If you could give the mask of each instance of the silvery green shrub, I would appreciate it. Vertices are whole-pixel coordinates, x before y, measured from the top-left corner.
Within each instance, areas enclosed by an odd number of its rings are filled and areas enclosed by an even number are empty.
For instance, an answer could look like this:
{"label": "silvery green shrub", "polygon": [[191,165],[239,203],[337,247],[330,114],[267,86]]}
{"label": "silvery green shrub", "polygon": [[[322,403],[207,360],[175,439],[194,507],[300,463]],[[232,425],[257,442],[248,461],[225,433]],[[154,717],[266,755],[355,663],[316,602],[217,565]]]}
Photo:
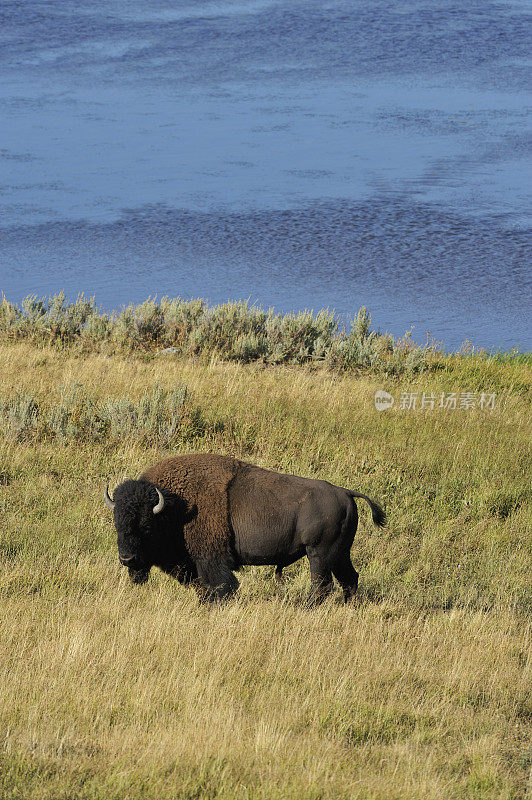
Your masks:
{"label": "silvery green shrub", "polygon": [[[408,333],[400,340],[371,330],[371,316],[364,306],[357,312],[348,331],[340,327],[337,315],[327,309],[315,313],[311,311],[285,314],[268,311],[244,301],[229,302],[212,306],[200,299],[189,300],[164,298],[159,303],[151,298],[138,305],[130,304],[118,313],[105,313],[96,307],[93,299],[86,300],[81,294],[74,303],[67,303],[64,292],[45,298],[33,295],[25,298],[20,308],[3,298],[0,304],[0,338],[28,338],[34,341],[69,346],[77,344],[84,349],[101,349],[109,353],[140,350],[151,353],[170,347],[176,348],[175,353],[182,356],[218,354],[221,358],[246,362],[259,360],[276,364],[298,364],[316,361],[324,362],[330,369],[345,371],[363,368],[382,373],[397,374],[420,371],[428,366],[436,349],[429,347],[418,347],[409,340]],[[54,424],[61,425],[58,418]]]}

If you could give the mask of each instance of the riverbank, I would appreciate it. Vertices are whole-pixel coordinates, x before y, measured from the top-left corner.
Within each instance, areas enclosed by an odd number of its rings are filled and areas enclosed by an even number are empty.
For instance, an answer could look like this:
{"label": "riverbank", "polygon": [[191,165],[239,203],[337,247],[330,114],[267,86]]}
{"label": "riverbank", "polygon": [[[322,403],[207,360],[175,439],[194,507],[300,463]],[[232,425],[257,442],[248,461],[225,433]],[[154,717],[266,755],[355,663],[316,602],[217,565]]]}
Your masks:
{"label": "riverbank", "polygon": [[318,312],[306,311],[295,314],[282,314],[240,301],[211,306],[202,299],[189,300],[164,298],[159,302],[150,299],[139,305],[131,305],[118,312],[107,313],[96,306],[94,300],[80,296],[76,302],[68,302],[62,293],[47,297],[28,296],[19,307],[3,297],[0,303],[0,341],[27,341],[37,345],[49,344],[83,353],[99,352],[107,355],[134,353],[202,357],[216,355],[224,360],[245,363],[257,362],[270,365],[290,364],[322,365],[335,372],[371,372],[389,376],[412,375],[422,372],[434,372],[454,368],[458,359],[478,372],[479,364],[492,376],[494,367],[501,362],[519,367],[532,365],[532,354],[514,351],[491,354],[467,341],[456,353],[446,353],[436,342],[428,341],[421,347],[412,340],[410,332],[399,338],[372,329],[371,316],[366,308],[359,309],[346,329],[337,315],[327,309]]}

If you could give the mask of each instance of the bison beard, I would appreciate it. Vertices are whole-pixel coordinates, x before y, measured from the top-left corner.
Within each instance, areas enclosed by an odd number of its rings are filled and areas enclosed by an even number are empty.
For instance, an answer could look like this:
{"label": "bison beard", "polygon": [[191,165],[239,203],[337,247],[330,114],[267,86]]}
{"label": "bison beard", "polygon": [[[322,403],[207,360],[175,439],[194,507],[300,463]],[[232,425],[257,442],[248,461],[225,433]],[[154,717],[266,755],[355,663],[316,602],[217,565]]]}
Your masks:
{"label": "bison beard", "polygon": [[358,574],[350,561],[350,551],[358,521],[355,498],[360,497],[369,503],[375,525],[385,525],[385,515],[379,505],[366,496],[322,481],[277,473],[225,456],[210,454],[194,454],[165,459],[144,472],[137,481],[129,480],[117,487],[112,501],[106,491],[105,502],[113,510],[121,563],[128,568],[133,583],[145,583],[152,566],[157,566],[184,584],[192,584],[202,602],[225,599],[236,591],[239,584],[232,571],[245,564],[275,564],[278,581],[284,567],[307,555],[310,565],[312,588],[310,603],[321,602],[331,590],[333,574],[340,583],[346,603],[357,590]]}

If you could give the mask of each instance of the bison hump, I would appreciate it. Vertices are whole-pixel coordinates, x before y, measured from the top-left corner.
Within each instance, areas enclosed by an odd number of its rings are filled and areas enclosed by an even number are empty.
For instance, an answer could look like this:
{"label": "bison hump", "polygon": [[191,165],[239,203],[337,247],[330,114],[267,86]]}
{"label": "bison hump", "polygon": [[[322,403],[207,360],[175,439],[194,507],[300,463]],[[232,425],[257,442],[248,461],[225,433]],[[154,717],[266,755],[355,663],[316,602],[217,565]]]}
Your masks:
{"label": "bison hump", "polygon": [[214,454],[190,454],[166,458],[145,471],[140,478],[180,496],[187,504],[188,508],[196,506],[197,512],[184,526],[184,537],[188,551],[193,558],[203,558],[218,554],[232,555],[234,538],[229,515],[229,487],[238,471],[240,462],[232,457]]}

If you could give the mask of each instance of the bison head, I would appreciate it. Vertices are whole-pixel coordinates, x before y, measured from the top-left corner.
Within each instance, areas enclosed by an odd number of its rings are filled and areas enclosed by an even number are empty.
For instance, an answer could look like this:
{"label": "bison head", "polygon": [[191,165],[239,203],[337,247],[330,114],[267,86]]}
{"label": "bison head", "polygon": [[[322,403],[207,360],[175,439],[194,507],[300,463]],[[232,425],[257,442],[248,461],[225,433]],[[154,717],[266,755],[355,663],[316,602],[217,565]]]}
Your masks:
{"label": "bison head", "polygon": [[113,510],[115,527],[117,532],[118,551],[121,564],[127,567],[131,581],[137,584],[147,582],[151,568],[155,562],[155,553],[157,549],[157,526],[158,516],[165,508],[165,500],[159,489],[145,481],[126,480],[115,489],[113,500],[109,495],[107,488],[104,494],[104,499],[107,506]]}

